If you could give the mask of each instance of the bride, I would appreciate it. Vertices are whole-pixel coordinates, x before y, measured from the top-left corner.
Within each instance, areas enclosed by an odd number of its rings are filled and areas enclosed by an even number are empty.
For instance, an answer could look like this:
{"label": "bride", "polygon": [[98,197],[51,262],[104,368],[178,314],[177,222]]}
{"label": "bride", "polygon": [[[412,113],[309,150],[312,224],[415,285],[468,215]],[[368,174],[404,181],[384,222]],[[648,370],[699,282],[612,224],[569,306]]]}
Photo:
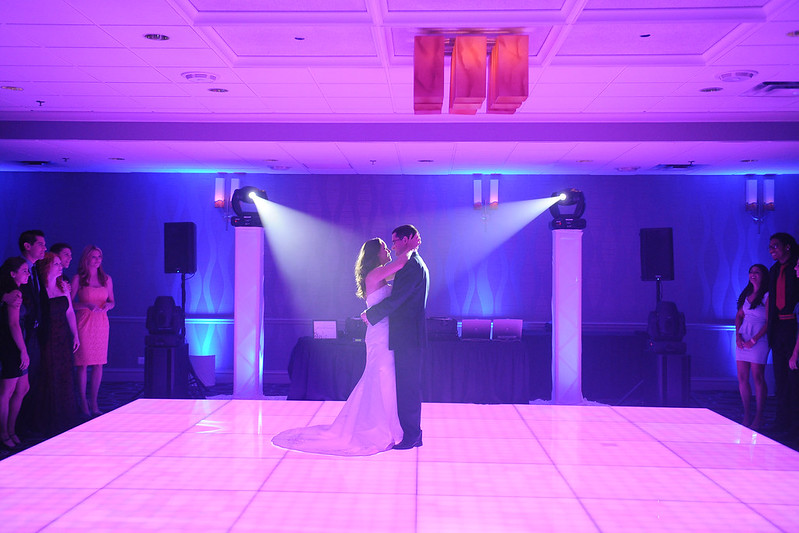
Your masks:
{"label": "bride", "polygon": [[[388,317],[374,325],[369,325],[365,336],[366,350],[366,365],[362,376],[332,424],[291,429],[281,432],[272,439],[273,444],[283,448],[313,453],[347,456],[365,456],[388,450],[401,441],[403,434],[397,415],[396,387],[393,351],[388,349]],[[405,253],[392,262],[390,250],[384,241],[378,238],[370,239],[362,245],[355,267],[357,294],[370,308],[391,294],[391,286],[386,282],[406,264],[411,254],[419,245],[418,241]]]}

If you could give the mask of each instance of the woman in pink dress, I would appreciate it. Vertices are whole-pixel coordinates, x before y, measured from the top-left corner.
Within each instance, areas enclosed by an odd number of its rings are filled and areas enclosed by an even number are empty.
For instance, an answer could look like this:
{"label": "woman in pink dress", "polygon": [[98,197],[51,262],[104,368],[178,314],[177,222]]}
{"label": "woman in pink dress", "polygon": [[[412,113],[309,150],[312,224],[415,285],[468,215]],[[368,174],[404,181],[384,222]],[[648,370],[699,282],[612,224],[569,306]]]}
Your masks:
{"label": "woman in pink dress", "polygon": [[[103,365],[107,363],[109,328],[107,312],[115,306],[112,279],[102,269],[102,252],[97,246],[89,245],[82,252],[77,275],[72,278],[71,287],[77,319],[78,333],[82,343],[75,355],[75,364],[77,371],[80,410],[84,416],[97,416],[101,414],[97,399],[102,376]],[[92,368],[91,377],[88,379],[88,367]],[[87,380],[88,382],[88,399],[87,396]]]}

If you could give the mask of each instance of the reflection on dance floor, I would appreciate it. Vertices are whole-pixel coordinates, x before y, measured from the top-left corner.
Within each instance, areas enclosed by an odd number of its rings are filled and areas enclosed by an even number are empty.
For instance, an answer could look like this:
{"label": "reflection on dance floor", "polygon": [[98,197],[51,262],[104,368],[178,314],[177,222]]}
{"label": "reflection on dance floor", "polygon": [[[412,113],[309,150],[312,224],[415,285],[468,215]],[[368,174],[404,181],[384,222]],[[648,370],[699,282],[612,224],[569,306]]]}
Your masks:
{"label": "reflection on dance floor", "polygon": [[706,409],[591,406],[423,404],[424,447],[360,458],[329,457],[287,451],[271,446],[270,437],[288,427],[331,422],[342,403],[313,401],[177,400],[140,399],[0,462],[0,522],[4,531],[116,530],[275,531],[390,531],[413,532],[470,531],[799,531],[799,503],[794,492],[799,483],[799,453]]}

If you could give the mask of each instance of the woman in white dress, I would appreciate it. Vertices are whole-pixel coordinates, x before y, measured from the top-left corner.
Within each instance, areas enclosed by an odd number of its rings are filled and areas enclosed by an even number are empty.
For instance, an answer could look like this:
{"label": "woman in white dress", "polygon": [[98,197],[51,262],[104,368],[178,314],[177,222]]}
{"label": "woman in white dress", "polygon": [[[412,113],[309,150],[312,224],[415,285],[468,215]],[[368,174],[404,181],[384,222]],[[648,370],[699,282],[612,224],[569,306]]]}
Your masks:
{"label": "woman in white dress", "polygon": [[[272,439],[273,444],[283,448],[313,453],[347,456],[360,456],[371,455],[388,450],[402,440],[403,433],[397,415],[394,355],[388,348],[388,318],[376,324],[368,326],[365,338],[366,348],[366,363],[364,372],[342,409],[332,424],[291,429],[281,432]],[[391,287],[388,283],[395,273],[403,267],[418,244],[391,263],[391,253],[385,242],[378,238],[373,238],[363,244],[355,268],[357,295],[365,300],[368,306],[373,306],[391,293]]]}
{"label": "woman in white dress", "polygon": [[[737,305],[738,309],[735,320],[736,338],[736,359],[739,390],[744,408],[743,425],[759,430],[763,423],[763,411],[767,396],[767,385],[765,381],[764,373],[769,351],[767,336],[768,300],[769,272],[763,264],[756,264],[749,268],[749,283],[744,289],[738,299]],[[750,369],[755,386],[756,411],[753,419],[750,413],[751,389],[749,381]]]}

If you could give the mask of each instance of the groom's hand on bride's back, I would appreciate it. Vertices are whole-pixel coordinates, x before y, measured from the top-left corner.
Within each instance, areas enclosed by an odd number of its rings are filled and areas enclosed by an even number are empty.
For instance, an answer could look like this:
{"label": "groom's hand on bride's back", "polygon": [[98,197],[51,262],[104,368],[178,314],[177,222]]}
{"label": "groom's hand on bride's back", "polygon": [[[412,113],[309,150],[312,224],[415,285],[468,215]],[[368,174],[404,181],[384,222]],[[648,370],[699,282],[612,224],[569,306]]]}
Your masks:
{"label": "groom's hand on bride's back", "polygon": [[370,325],[366,315],[366,311],[363,311],[360,316],[362,320],[366,325]]}

